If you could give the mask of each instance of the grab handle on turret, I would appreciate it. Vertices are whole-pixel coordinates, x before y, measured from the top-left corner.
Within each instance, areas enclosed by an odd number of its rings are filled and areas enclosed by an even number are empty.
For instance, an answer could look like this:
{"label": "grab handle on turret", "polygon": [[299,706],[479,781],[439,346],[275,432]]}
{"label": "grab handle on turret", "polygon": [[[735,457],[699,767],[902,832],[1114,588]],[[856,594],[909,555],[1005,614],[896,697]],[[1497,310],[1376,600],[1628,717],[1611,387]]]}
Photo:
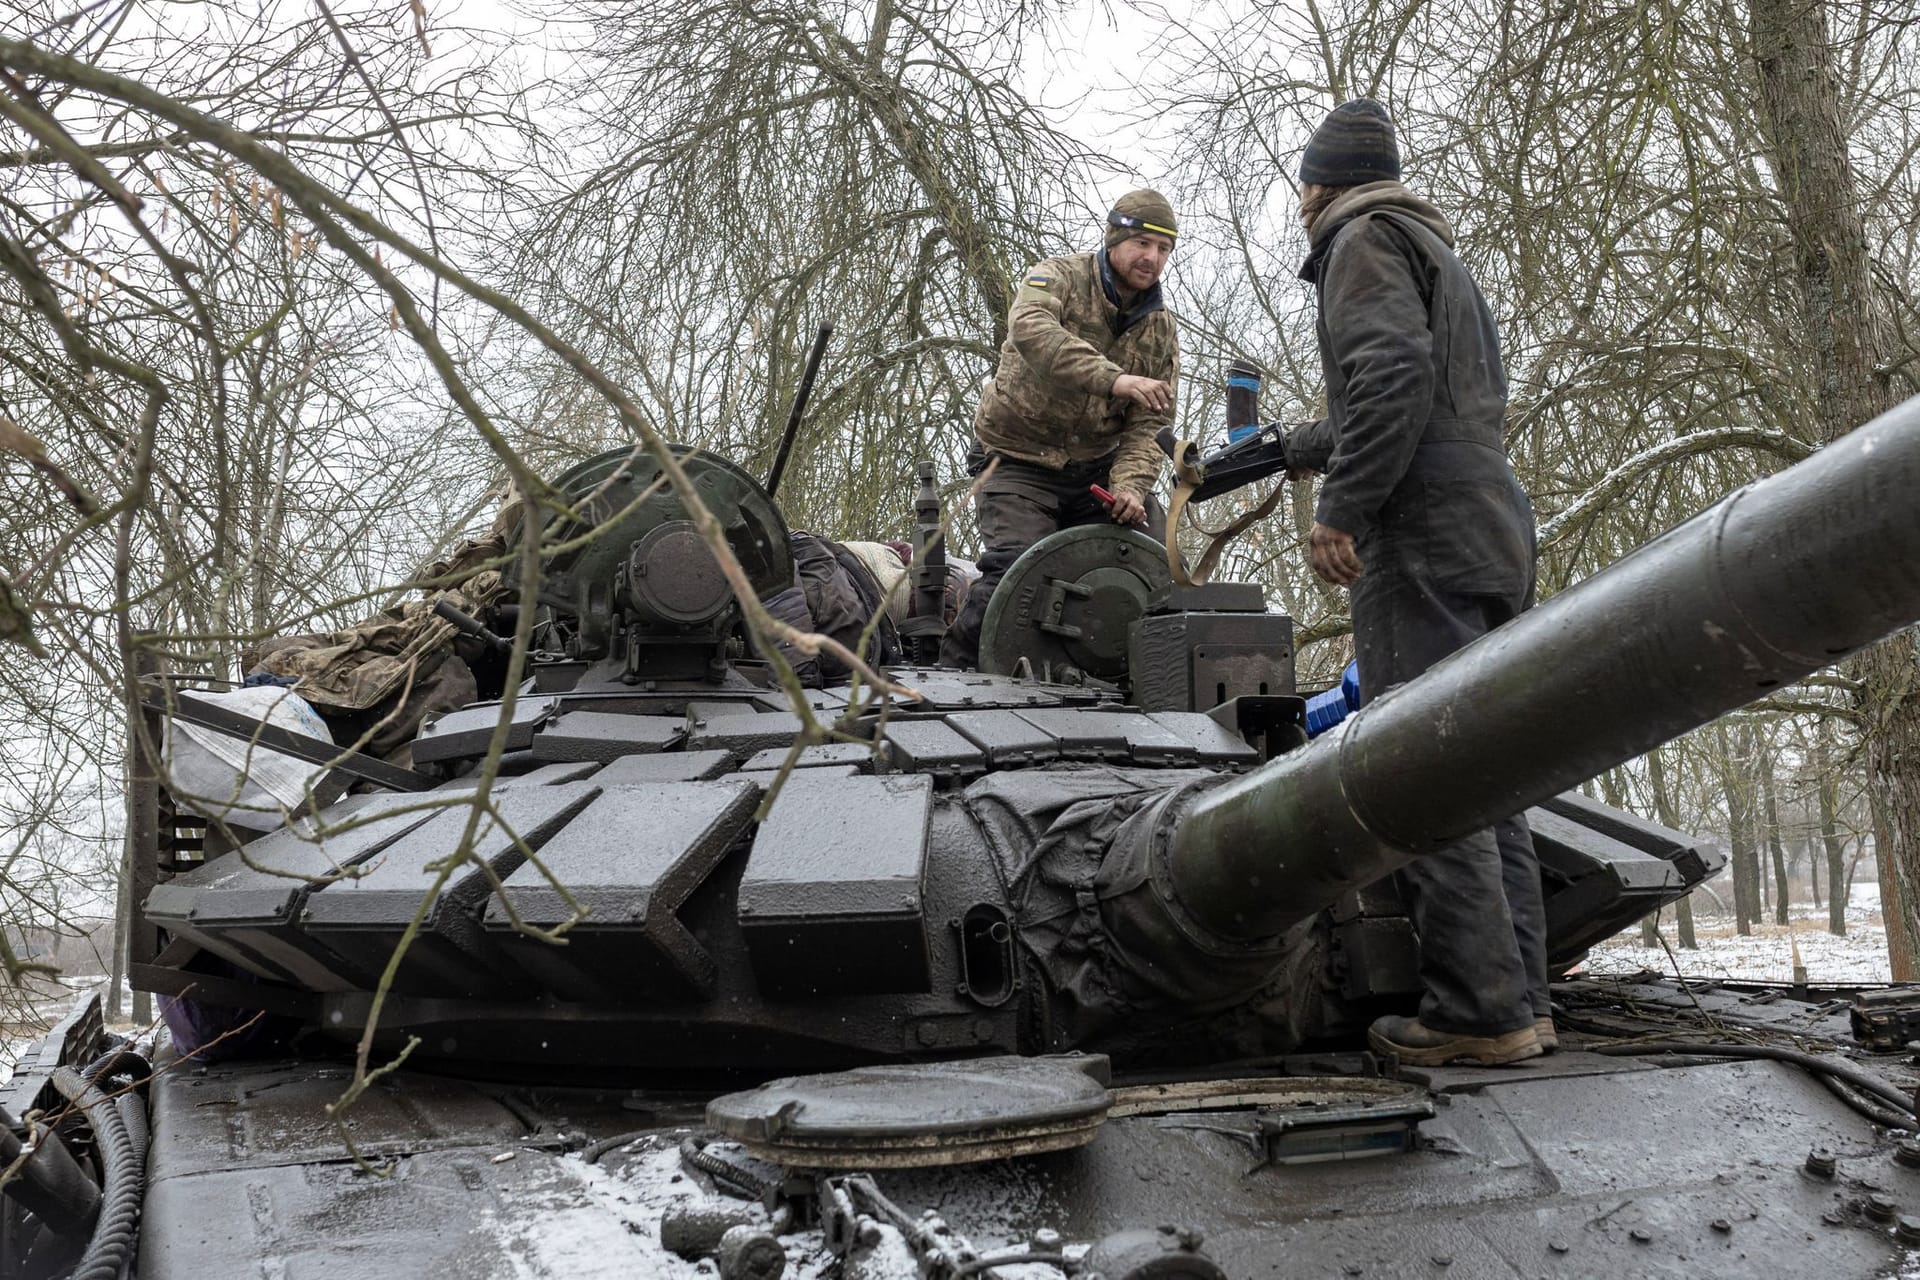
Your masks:
{"label": "grab handle on turret", "polygon": [[513,641],[490,630],[480,621],[443,598],[434,602],[432,611],[435,615],[452,624],[461,633],[479,641],[492,651],[503,655],[511,653]]}

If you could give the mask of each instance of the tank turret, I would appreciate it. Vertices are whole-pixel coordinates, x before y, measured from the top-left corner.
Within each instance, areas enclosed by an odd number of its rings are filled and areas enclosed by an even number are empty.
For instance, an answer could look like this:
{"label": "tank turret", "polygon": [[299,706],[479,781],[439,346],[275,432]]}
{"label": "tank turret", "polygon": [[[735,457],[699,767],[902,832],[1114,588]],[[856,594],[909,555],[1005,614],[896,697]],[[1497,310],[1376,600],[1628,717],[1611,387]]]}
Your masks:
{"label": "tank turret", "polygon": [[[154,1280],[281,1268],[331,1274],[843,1276],[850,1280],[1001,1274],[1126,1277],[1565,1270],[1586,1274],[1892,1274],[1909,1237],[1896,1198],[1912,1163],[1913,1083],[1897,1049],[1920,1028],[1920,993],[1585,977],[1554,984],[1560,1052],[1508,1069],[1406,1070],[1358,1049],[1367,1022],[1417,1000],[1419,947],[1391,871],[1447,839],[1524,808],[1541,855],[1550,962],[1559,968],[1724,865],[1712,847],[1561,789],[1920,618],[1920,400],[1731,499],[1350,715],[1344,694],[1309,711],[1294,684],[1291,624],[1245,583],[1176,589],[1157,549],[1119,530],[1069,530],[1039,544],[1003,578],[976,673],[881,661],[899,692],[791,685],[748,641],[719,565],[648,461],[621,450],[562,476],[569,520],[542,532],[546,571],[533,601],[474,594],[440,614],[493,677],[513,622],[532,628],[527,678],[509,702],[478,701],[433,717],[396,764],[179,699],[175,716],[351,778],[358,790],[228,852],[135,833],[135,879],[160,874],[134,930],[133,980],[181,999],[155,1066],[100,1033],[96,1001],[22,1058],[0,1107],[46,1156],[0,1199],[0,1226],[35,1275],[89,1250],[76,1275],[121,1271],[150,1151],[136,1273]],[[855,557],[793,533],[753,477],[691,450],[681,460],[771,615],[796,592],[824,631],[839,601],[900,608],[906,648],[934,651],[951,580],[897,561],[890,585],[835,594]],[[1261,468],[1285,447],[1264,428],[1223,451]],[[923,543],[942,528],[929,476],[915,505]],[[1835,1198],[1840,1171],[1876,1195]]]}
{"label": "tank turret", "polygon": [[[1723,859],[1702,843],[1565,792],[1566,788],[1920,617],[1920,537],[1908,496],[1920,488],[1920,405],[1909,405],[1705,513],[1366,707],[1307,746],[1304,702],[1294,690],[1290,625],[1243,583],[1177,590],[1133,534],[1069,531],[1039,545],[1009,573],[989,614],[989,673],[900,666],[890,674],[913,695],[863,701],[849,689],[809,689],[809,719],[834,726],[834,741],[806,744],[806,723],[747,645],[718,567],[647,460],[625,451],[584,462],[557,482],[579,516],[550,539],[532,679],[514,702],[501,774],[476,812],[476,772],[502,714],[488,702],[438,717],[412,743],[414,789],[374,786],[157,886],[145,911],[189,960],[140,970],[149,983],[208,1002],[273,1008],[345,1041],[377,1019],[376,1040],[451,1066],[548,1077],[646,1069],[778,1071],[909,1058],[1098,1048],[1122,1060],[1197,1060],[1335,1041],[1418,989],[1417,947],[1389,873],[1427,848],[1532,806],[1557,964],[1709,876]],[[686,466],[759,591],[792,581],[785,520],[754,479],[719,459],[689,451]]]}

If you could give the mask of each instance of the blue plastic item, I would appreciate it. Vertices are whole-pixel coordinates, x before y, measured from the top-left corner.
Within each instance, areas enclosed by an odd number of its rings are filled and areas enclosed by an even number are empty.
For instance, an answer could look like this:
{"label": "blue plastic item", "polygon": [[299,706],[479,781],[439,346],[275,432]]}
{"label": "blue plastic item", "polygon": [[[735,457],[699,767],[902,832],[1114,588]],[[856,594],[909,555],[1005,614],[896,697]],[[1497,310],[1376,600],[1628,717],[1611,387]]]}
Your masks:
{"label": "blue plastic item", "polygon": [[1306,715],[1308,737],[1313,738],[1340,723],[1360,707],[1360,691],[1357,662],[1350,662],[1338,685],[1310,698],[1307,703]]}
{"label": "blue plastic item", "polygon": [[1227,404],[1228,440],[1230,444],[1238,442],[1258,432],[1258,397],[1262,383],[1259,371],[1248,363],[1236,360],[1228,367],[1227,388]]}

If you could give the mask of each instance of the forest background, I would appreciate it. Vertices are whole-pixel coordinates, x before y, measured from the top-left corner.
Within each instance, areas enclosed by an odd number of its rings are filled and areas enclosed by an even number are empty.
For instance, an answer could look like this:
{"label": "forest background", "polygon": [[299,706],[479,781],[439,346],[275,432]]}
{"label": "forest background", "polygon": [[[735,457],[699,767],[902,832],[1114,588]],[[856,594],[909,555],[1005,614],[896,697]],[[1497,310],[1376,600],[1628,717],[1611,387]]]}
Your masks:
{"label": "forest background", "polygon": [[[1266,419],[1311,420],[1321,393],[1291,180],[1308,133],[1334,103],[1380,98],[1399,123],[1408,185],[1446,212],[1500,322],[1512,388],[1507,445],[1540,519],[1542,596],[1564,589],[1704,507],[1920,391],[1920,20],[1902,0],[1724,0],[1512,6],[1478,0],[1284,0],[1169,12],[1152,4],[889,0],[526,0],[514,9],[363,0],[228,4],[29,0],[0,14],[0,900],[11,980],[40,952],[101,973],[119,963],[57,946],[125,910],[123,785],[130,673],[145,650],[180,668],[232,679],[259,638],[340,626],[412,593],[415,572],[490,517],[505,487],[651,429],[765,472],[816,326],[837,332],[780,497],[792,524],[837,537],[907,537],[914,460],[931,456],[951,498],[1019,269],[1041,256],[1095,247],[1106,205],[1135,184],[1167,191],[1183,224],[1167,287],[1183,342],[1182,435],[1219,439],[1228,359],[1261,365]],[[1910,978],[1920,922],[1920,671],[1912,632],[1598,779],[1596,795],[1729,844],[1732,874],[1713,888],[1742,933],[1797,900],[1827,901],[1836,932],[1853,875],[1879,878],[1893,976]],[[1331,682],[1349,657],[1346,599],[1305,570],[1313,490],[1303,484],[1233,548],[1218,576],[1258,581],[1297,624],[1302,678]],[[952,540],[975,550],[963,503]]]}

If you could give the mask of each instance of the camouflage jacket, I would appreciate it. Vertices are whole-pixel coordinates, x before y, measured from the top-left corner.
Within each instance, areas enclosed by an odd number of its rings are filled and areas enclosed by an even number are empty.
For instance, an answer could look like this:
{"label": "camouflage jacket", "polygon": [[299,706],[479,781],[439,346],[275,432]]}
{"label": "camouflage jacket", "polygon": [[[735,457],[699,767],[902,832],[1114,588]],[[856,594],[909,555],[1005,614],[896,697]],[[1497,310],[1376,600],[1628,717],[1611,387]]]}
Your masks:
{"label": "camouflage jacket", "polygon": [[1010,312],[1009,329],[995,376],[985,387],[975,419],[975,434],[986,449],[1053,468],[1115,454],[1111,469],[1112,489],[1146,496],[1159,472],[1162,456],[1153,439],[1157,429],[1173,421],[1174,405],[1159,413],[1110,394],[1114,381],[1125,372],[1178,383],[1178,345],[1172,316],[1163,307],[1157,285],[1123,314],[1103,289],[1100,252],[1047,259],[1024,273]]}
{"label": "camouflage jacket", "polygon": [[[434,602],[443,598],[466,613],[477,614],[504,592],[500,566],[510,553],[512,530],[520,511],[517,499],[507,504],[489,534],[462,542],[450,555],[420,570],[422,580],[441,586],[421,599],[403,602],[374,614],[340,631],[271,638],[256,648],[257,672],[299,680],[293,689],[325,716],[341,716],[415,702],[415,696],[445,659],[453,654],[457,628],[433,612]],[[399,742],[411,737],[418,720],[400,727]]]}

